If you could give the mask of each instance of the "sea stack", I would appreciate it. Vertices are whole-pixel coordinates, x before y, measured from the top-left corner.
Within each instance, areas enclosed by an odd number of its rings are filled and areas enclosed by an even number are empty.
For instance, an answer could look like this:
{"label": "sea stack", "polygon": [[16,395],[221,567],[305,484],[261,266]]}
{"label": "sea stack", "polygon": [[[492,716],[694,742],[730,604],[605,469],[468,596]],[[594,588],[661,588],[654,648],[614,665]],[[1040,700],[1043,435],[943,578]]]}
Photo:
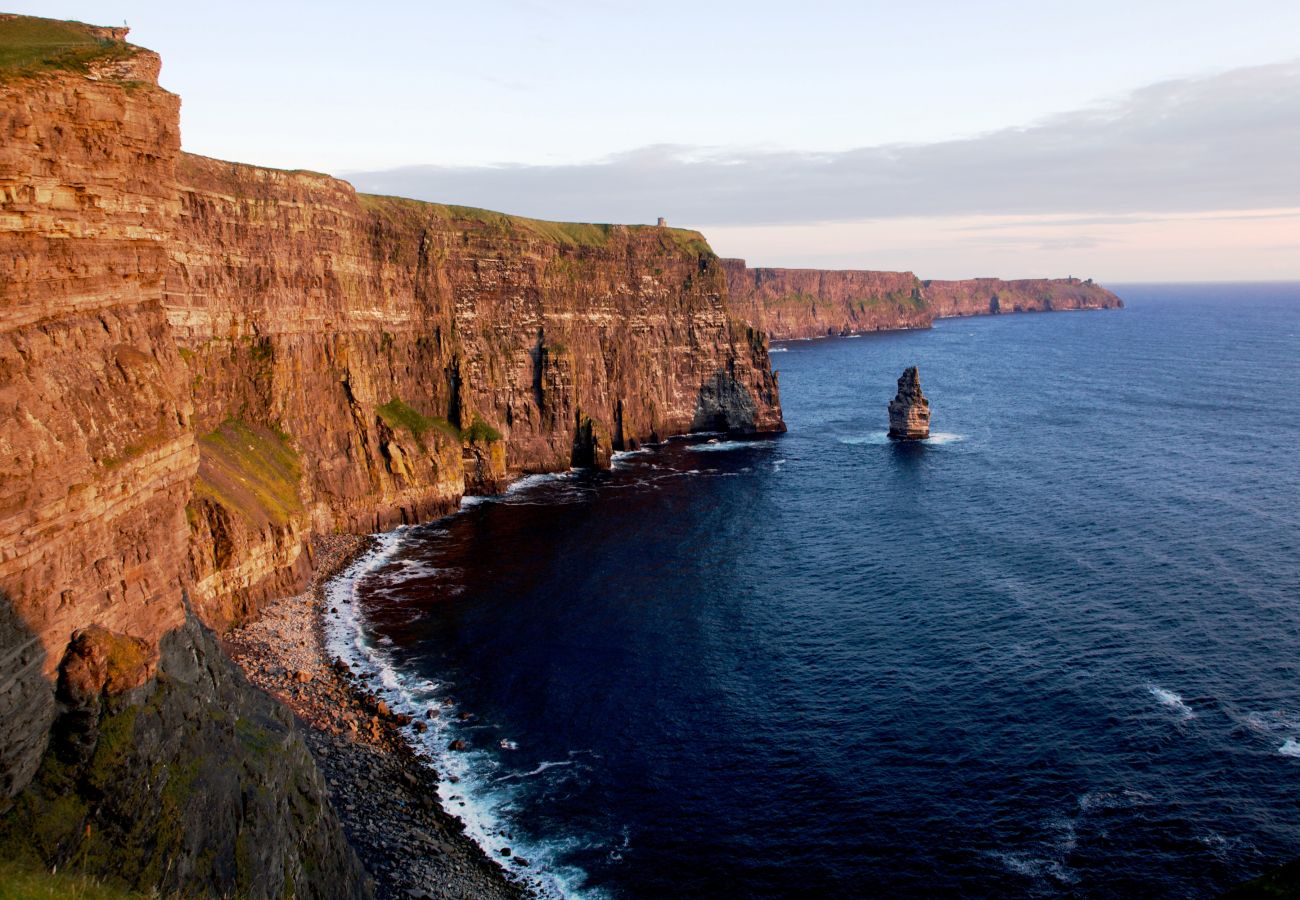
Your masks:
{"label": "sea stack", "polygon": [[898,390],[896,396],[888,405],[889,417],[889,438],[900,440],[918,440],[928,438],[930,433],[930,413],[929,402],[922,393],[917,366],[907,367],[898,381]]}

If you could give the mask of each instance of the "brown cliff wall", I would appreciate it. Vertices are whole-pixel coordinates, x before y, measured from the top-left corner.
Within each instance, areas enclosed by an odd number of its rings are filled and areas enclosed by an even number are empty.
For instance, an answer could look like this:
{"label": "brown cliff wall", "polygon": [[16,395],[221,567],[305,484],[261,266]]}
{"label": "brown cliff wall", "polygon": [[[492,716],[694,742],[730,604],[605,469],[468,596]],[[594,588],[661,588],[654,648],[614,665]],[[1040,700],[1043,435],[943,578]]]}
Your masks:
{"label": "brown cliff wall", "polygon": [[764,330],[772,340],[792,340],[875,331],[931,327],[935,318],[1035,311],[1118,308],[1124,304],[1115,294],[1092,282],[1075,279],[1037,279],[1010,281],[988,278],[954,281],[919,281],[912,273],[861,270],[749,269],[742,259],[724,259],[723,264],[728,276],[730,305],[734,313]]}
{"label": "brown cliff wall", "polygon": [[765,330],[772,339],[790,340],[874,331],[929,327],[931,318],[921,304],[921,283],[912,273],[862,270],[831,270],[764,268],[748,268],[743,259],[724,259],[728,279],[730,304],[735,313]]}
{"label": "brown cliff wall", "polygon": [[923,292],[928,306],[935,318],[1020,312],[1121,308],[1124,304],[1115,294],[1089,280],[1083,281],[1074,278],[1052,279],[1003,280],[992,277],[957,281],[925,281]]}
{"label": "brown cliff wall", "polygon": [[93,622],[155,641],[182,621],[181,599],[188,533],[183,511],[197,463],[187,380],[161,305],[167,239],[177,208],[171,186],[179,143],[177,98],[152,84],[123,85],[81,76],[0,81],[0,602],[9,621],[0,657],[0,797],[14,792],[34,771],[54,709],[50,684],[73,630]]}
{"label": "brown cliff wall", "polygon": [[[68,37],[67,52],[34,51],[21,70],[0,71],[0,678],[0,810],[46,765],[22,802],[24,820],[43,826],[61,791],[76,793],[99,738],[124,710],[225,702],[209,688],[227,677],[220,654],[208,661],[216,674],[179,693],[162,691],[166,673],[205,653],[185,603],[218,628],[248,613],[262,597],[300,585],[311,567],[306,541],[313,532],[374,530],[447,513],[465,491],[496,491],[514,474],[608,462],[611,451],[694,429],[769,431],[784,428],[764,337],[729,314],[724,271],[698,233],[662,228],[557,224],[453,207],[363,196],[331,177],[212,161],[179,152],[178,99],[157,87],[158,58],[109,34],[62,23],[0,18],[0,43],[15,26]],[[105,628],[100,662],[113,670],[115,647],[142,648],[123,700],[112,675],[80,707],[56,692],[56,679],[79,628]],[[56,846],[35,850],[47,868],[76,854],[82,822],[101,814],[90,803]],[[332,819],[306,837],[285,824],[284,840],[334,845]],[[342,859],[335,894],[360,890],[354,865]],[[276,893],[293,874],[269,860],[265,889]],[[282,808],[271,803],[254,826],[280,828]],[[146,865],[135,887],[150,887]]]}
{"label": "brown cliff wall", "polygon": [[[264,595],[290,589],[309,569],[302,548],[311,531],[375,530],[434,517],[455,507],[462,493],[496,489],[512,474],[607,462],[610,451],[694,429],[771,430],[782,428],[776,388],[763,340],[727,315],[723,270],[699,234],[659,228],[551,224],[480,211],[357,194],[344,182],[310,173],[269,170],[184,155],[178,168],[181,214],[165,291],[168,316],[191,371],[202,467],[192,508],[198,604],[210,621],[229,623]],[[260,499],[234,496],[240,482],[253,477],[268,484]],[[256,453],[231,452],[252,443]]]}
{"label": "brown cliff wall", "polygon": [[[179,99],[157,86],[158,56],[120,42],[121,37],[73,24],[0,15],[0,42],[8,52],[0,78],[0,857],[48,870],[76,859],[80,868],[133,888],[244,893],[252,883],[271,894],[298,886],[340,896],[365,894],[364,875],[324,797],[324,786],[286,715],[251,691],[186,611],[191,535],[186,509],[200,463],[192,415],[192,384],[167,318],[162,298],[180,207],[176,184]],[[208,840],[186,822],[222,813]],[[241,842],[253,836],[264,845],[250,854]],[[246,742],[277,748],[270,760]],[[198,768],[205,774],[191,783],[175,780]]]}

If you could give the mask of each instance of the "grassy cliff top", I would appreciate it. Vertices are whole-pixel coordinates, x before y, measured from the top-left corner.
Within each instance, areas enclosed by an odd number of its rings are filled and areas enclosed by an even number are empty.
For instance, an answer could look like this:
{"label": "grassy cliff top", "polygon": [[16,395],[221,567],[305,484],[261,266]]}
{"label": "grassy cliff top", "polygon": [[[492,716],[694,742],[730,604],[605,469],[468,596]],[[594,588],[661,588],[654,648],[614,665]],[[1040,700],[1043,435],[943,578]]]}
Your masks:
{"label": "grassy cliff top", "polygon": [[471,207],[421,201],[398,197],[358,193],[358,199],[366,209],[392,216],[409,215],[451,221],[473,221],[504,231],[523,232],[565,246],[594,247],[605,246],[615,229],[641,230],[666,234],[680,249],[696,255],[713,256],[713,252],[701,233],[693,230],[644,225],[624,225],[560,222],[534,219]]}
{"label": "grassy cliff top", "polygon": [[104,29],[73,21],[62,21],[0,13],[0,78],[34,75],[56,71],[86,72],[92,62],[130,58],[138,49]]}

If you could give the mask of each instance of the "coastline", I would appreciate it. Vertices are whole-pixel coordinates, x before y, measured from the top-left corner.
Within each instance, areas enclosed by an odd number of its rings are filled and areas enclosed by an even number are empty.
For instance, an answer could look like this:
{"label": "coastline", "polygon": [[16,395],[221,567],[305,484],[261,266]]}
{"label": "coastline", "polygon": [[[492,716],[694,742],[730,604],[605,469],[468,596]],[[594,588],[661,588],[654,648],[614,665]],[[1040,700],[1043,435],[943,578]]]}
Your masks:
{"label": "coastline", "polygon": [[520,898],[528,893],[466,833],[463,824],[444,809],[437,794],[441,776],[417,755],[402,730],[417,723],[393,714],[366,689],[366,680],[336,666],[325,645],[326,586],[376,546],[374,537],[332,534],[313,538],[314,574],[308,587],[300,594],[280,598],[266,605],[257,618],[222,636],[222,646],[254,685],[291,710],[327,784],[328,795],[341,820],[347,838],[363,862],[377,898]]}

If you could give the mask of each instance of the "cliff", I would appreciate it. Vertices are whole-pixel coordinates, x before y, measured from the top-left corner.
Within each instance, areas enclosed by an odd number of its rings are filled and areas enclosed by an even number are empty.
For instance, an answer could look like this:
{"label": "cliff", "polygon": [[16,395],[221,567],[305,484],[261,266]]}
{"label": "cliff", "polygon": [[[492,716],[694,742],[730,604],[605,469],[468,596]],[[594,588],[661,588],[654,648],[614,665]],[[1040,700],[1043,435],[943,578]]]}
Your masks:
{"label": "cliff", "polygon": [[922,281],[910,272],[750,268],[741,259],[723,259],[729,287],[729,304],[734,313],[767,333],[771,340],[790,340],[878,331],[931,327],[935,318],[1036,311],[1117,308],[1124,306],[1119,297],[1095,283],[1072,278],[1006,281],[992,278],[951,281]]}
{"label": "cliff", "polygon": [[1118,296],[1089,279],[1085,281],[1073,278],[1057,279],[1004,280],[995,278],[979,278],[959,281],[926,280],[923,284],[923,293],[928,308],[935,318],[990,314],[1095,309],[1122,308],[1123,303]]}
{"label": "cliff", "polygon": [[743,259],[724,259],[722,263],[727,274],[730,305],[734,312],[764,330],[775,341],[874,331],[929,327],[932,319],[922,300],[921,283],[911,272],[766,268],[748,268]]}
{"label": "cliff", "polygon": [[197,605],[211,622],[237,620],[259,597],[293,587],[305,574],[304,540],[312,531],[373,531],[430,518],[454,509],[463,493],[493,492],[515,474],[608,463],[611,452],[693,430],[766,431],[783,429],[774,378],[763,339],[727,313],[722,268],[699,234],[662,228],[546,223],[477,210],[356,194],[346,183],[312,173],[282,172],[182,155],[178,163],[179,213],[163,298],[167,319],[190,372],[200,459],[197,487],[190,505]]}
{"label": "cliff", "polygon": [[608,464],[611,451],[693,430],[768,431],[784,429],[765,337],[727,309],[725,271],[700,234],[675,229],[550,223],[470,209],[359,195],[348,184],[325,176],[220,162],[180,152],[177,98],[157,86],[158,57],[123,42],[124,31],[0,16],[0,606],[0,847],[7,858],[95,873],[140,890],[283,893],[353,896],[368,890],[302,742],[284,714],[242,682],[200,623],[219,629],[250,614],[264,597],[300,587],[311,569],[309,536],[341,530],[367,532],[435,517],[456,507],[463,493],[496,491],[517,473]]}

